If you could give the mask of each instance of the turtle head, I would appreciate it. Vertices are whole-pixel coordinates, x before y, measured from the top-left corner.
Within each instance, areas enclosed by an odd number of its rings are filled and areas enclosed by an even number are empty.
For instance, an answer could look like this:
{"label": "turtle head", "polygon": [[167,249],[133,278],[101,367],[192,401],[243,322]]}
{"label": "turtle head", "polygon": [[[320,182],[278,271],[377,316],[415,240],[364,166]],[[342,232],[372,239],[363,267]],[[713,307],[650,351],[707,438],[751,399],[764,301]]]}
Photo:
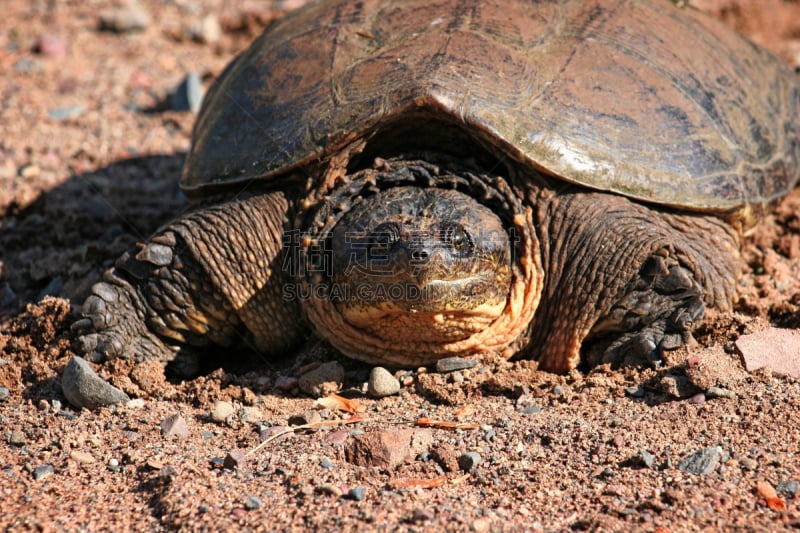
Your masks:
{"label": "turtle head", "polygon": [[485,328],[504,312],[512,280],[510,239],[499,217],[491,210],[468,195],[454,190],[409,186],[399,186],[387,189],[356,203],[338,222],[332,232],[332,298],[345,321],[389,343],[400,342],[411,337],[424,341],[452,341],[465,338]]}

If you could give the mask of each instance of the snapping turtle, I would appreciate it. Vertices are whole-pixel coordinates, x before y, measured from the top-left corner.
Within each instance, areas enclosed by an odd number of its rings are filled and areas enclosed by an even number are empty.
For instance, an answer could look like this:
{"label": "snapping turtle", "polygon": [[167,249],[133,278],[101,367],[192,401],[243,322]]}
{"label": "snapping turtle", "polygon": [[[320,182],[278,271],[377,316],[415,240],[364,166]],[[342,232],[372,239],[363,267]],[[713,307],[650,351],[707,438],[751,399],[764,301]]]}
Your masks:
{"label": "snapping turtle", "polygon": [[443,357],[487,352],[538,359],[541,368],[563,373],[584,362],[632,357],[657,358],[661,351],[684,344],[707,309],[730,310],[736,298],[739,238],[767,203],[787,192],[798,180],[800,93],[792,74],[778,59],[712,19],[664,1],[578,0],[479,2],[366,0],[317,2],[275,23],[228,66],[210,90],[198,118],[181,183],[193,208],[121,257],[83,305],[83,318],[75,324],[79,348],[94,360],[112,357],[182,361],[190,369],[205,346],[245,343],[268,355],[290,355],[310,338],[324,339],[344,355],[376,364],[421,366]]}

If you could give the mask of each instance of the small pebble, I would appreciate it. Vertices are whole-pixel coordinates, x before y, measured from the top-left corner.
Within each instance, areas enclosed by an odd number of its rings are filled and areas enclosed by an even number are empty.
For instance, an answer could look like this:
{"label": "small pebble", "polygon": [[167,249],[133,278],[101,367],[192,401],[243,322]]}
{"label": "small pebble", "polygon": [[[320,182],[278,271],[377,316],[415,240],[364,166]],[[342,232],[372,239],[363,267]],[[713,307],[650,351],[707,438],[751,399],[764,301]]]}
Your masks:
{"label": "small pebble", "polygon": [[258,425],[264,418],[263,414],[258,407],[254,406],[246,406],[242,408],[240,414],[240,418],[243,422],[255,425]]}
{"label": "small pebble", "polygon": [[135,2],[130,2],[119,7],[107,10],[100,14],[100,25],[101,29],[119,33],[131,32],[144,30],[150,23],[150,16],[144,9]]}
{"label": "small pebble", "polygon": [[701,404],[706,402],[706,398],[705,393],[698,393],[688,398],[688,403],[693,404]]}
{"label": "small pebble", "polygon": [[538,413],[542,410],[540,406],[529,406],[518,410],[522,414],[534,414]]}
{"label": "small pebble", "polygon": [[57,34],[51,33],[44,33],[39,38],[35,48],[38,53],[44,56],[51,57],[56,57],[66,55],[68,46],[66,40]]}
{"label": "small pebble", "polygon": [[306,393],[315,397],[321,397],[337,391],[341,388],[344,377],[344,368],[339,362],[334,361],[323,364],[301,375],[298,382],[299,389]]}
{"label": "small pebble", "polygon": [[720,446],[711,446],[693,453],[682,460],[678,463],[678,469],[684,472],[697,475],[707,475],[715,470],[720,460],[723,451]]}
{"label": "small pebble", "polygon": [[491,522],[487,519],[483,518],[479,518],[472,521],[471,528],[474,533],[488,533],[491,529]]}
{"label": "small pebble", "polygon": [[166,437],[188,437],[190,434],[185,418],[178,414],[177,414],[166,417],[160,424],[162,435]]}
{"label": "small pebble", "polygon": [[371,397],[380,398],[393,395],[398,393],[401,387],[399,380],[394,377],[388,370],[382,367],[374,367],[370,373],[367,392]]}
{"label": "small pebble", "polygon": [[563,387],[559,385],[557,385],[553,387],[552,391],[553,395],[557,396],[561,396],[563,393]]}
{"label": "small pebble", "polygon": [[142,398],[137,398],[129,401],[125,404],[127,408],[134,409],[139,409],[144,408],[145,404],[145,400]]}
{"label": "small pebble", "polygon": [[237,449],[232,451],[228,453],[224,459],[223,466],[228,469],[233,470],[241,470],[245,468],[247,464],[247,458],[245,452]]}
{"label": "small pebble", "polygon": [[217,42],[220,40],[222,33],[222,29],[218,19],[214,14],[209,14],[191,25],[189,29],[189,34],[193,40],[203,44],[212,44]]}
{"label": "small pebble", "polygon": [[40,480],[45,478],[53,474],[54,474],[54,468],[50,465],[43,465],[35,468],[33,472],[33,476],[35,480]]}
{"label": "small pebble", "polygon": [[334,467],[333,463],[326,457],[325,457],[320,461],[320,466],[325,469],[330,469]]}
{"label": "small pebble", "polygon": [[86,109],[82,106],[68,106],[49,109],[47,113],[49,118],[53,120],[60,121],[76,118],[82,115]]}
{"label": "small pebble", "polygon": [[262,505],[261,501],[258,497],[252,496],[247,496],[245,503],[245,507],[249,510],[253,510],[260,509]]}
{"label": "small pebble", "polygon": [[640,398],[644,396],[645,392],[644,388],[641,386],[630,386],[625,389],[626,394],[634,398]]}
{"label": "small pebble", "polygon": [[439,373],[447,373],[476,367],[478,363],[475,359],[467,359],[459,357],[451,357],[440,359],[436,362],[436,371]]}
{"label": "small pebble", "polygon": [[4,402],[5,401],[9,398],[10,394],[10,390],[6,387],[0,387],[0,402]]}
{"label": "small pebble", "polygon": [[262,442],[268,439],[272,438],[276,435],[281,435],[273,440],[277,441],[292,437],[294,435],[293,431],[287,431],[292,429],[288,426],[273,426],[262,429],[259,433],[259,441]]}
{"label": "small pebble", "polygon": [[322,494],[327,494],[338,498],[342,496],[343,492],[340,488],[335,485],[331,484],[324,484],[316,487],[315,492]]}
{"label": "small pebble", "polygon": [[79,463],[86,464],[90,464],[95,462],[95,458],[91,454],[77,450],[73,450],[70,454],[70,458],[75,461]]}
{"label": "small pebble", "polygon": [[234,413],[235,409],[232,403],[225,401],[215,401],[209,413],[211,420],[218,423],[226,422]]}
{"label": "small pebble", "polygon": [[[21,166],[18,170],[18,176],[25,178],[35,178],[39,176],[41,172],[41,170],[37,165],[29,164]],[[45,277],[43,276],[36,276],[39,277]]]}
{"label": "small pebble", "polygon": [[716,398],[723,398],[736,399],[736,393],[727,389],[722,388],[718,387],[710,387],[706,392],[706,396],[713,399]]}
{"label": "small pebble", "polygon": [[280,376],[275,380],[274,387],[283,392],[287,392],[298,386],[298,378],[291,376]]}
{"label": "small pebble", "polygon": [[195,113],[199,111],[204,95],[201,78],[196,72],[189,72],[182,81],[170,95],[169,99],[172,110],[181,112],[188,111]]}
{"label": "small pebble", "polygon": [[458,461],[459,468],[463,471],[468,472],[479,465],[481,461],[481,456],[476,452],[469,452],[459,456]]}
{"label": "small pebble", "polygon": [[434,518],[434,514],[430,510],[422,508],[416,508],[413,512],[412,521],[415,523],[419,523],[429,521]]}
{"label": "small pebble", "polygon": [[784,496],[793,497],[797,494],[799,485],[797,480],[791,480],[789,481],[783,481],[778,483],[776,487],[777,492],[784,495]]}
{"label": "small pebble", "polygon": [[349,434],[347,430],[335,430],[337,431],[332,431],[325,435],[324,440],[329,443],[335,445],[342,445],[348,440]]}
{"label": "small pebble", "polygon": [[107,466],[111,468],[115,468],[119,466],[119,462],[118,459],[114,458],[110,458],[107,464]]}
{"label": "small pebble", "polygon": [[289,417],[288,422],[288,426],[299,426],[304,425],[315,424],[321,422],[322,418],[319,412],[314,410],[309,410],[299,414]]}
{"label": "small pebble", "polygon": [[454,371],[449,374],[449,380],[450,382],[459,384],[464,382],[465,380],[463,373],[460,371]]}
{"label": "small pebble", "polygon": [[348,498],[353,500],[360,501],[364,500],[365,496],[365,489],[361,487],[356,487],[350,489],[347,494]]}
{"label": "small pebble", "polygon": [[653,466],[655,458],[649,451],[645,450],[641,450],[634,458],[634,462],[646,467],[651,468]]}
{"label": "small pebble", "polygon": [[23,446],[26,444],[27,440],[25,433],[19,430],[14,430],[9,437],[8,443],[14,446]]}
{"label": "small pebble", "polygon": [[159,471],[158,477],[163,481],[170,482],[178,476],[178,470],[174,466],[170,465],[164,465]]}
{"label": "small pebble", "polygon": [[739,460],[740,465],[747,470],[756,470],[758,466],[758,461],[754,459],[748,457],[744,457]]}
{"label": "small pebble", "polygon": [[15,63],[13,68],[15,72],[24,73],[28,73],[40,70],[40,64],[27,58],[21,58]]}

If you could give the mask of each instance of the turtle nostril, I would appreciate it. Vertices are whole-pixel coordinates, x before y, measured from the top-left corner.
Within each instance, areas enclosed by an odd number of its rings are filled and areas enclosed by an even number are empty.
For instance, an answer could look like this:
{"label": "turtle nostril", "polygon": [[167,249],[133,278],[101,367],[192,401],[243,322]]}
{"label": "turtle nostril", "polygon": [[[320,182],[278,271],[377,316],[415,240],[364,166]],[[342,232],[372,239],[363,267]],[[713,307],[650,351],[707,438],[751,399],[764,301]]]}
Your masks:
{"label": "turtle nostril", "polygon": [[411,255],[412,259],[417,262],[421,262],[427,260],[430,255],[428,251],[424,249],[419,249],[413,251]]}

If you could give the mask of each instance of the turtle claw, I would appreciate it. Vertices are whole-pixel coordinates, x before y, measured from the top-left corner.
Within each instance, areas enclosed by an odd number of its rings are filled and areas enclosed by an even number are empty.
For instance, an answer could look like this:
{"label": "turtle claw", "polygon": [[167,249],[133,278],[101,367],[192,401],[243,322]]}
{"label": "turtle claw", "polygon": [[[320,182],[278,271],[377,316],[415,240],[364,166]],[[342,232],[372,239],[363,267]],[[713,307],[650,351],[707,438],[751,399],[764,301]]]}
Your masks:
{"label": "turtle claw", "polygon": [[663,330],[657,327],[651,327],[644,330],[629,333],[622,336],[608,347],[603,354],[602,362],[618,366],[645,364],[657,368],[662,364],[662,340],[664,337]]}
{"label": "turtle claw", "polygon": [[689,270],[679,264],[672,256],[652,256],[641,268],[639,279],[631,283],[631,290],[609,314],[610,321],[617,331],[624,331],[602,351],[601,361],[615,366],[642,364],[658,367],[663,363],[662,358],[665,351],[671,351],[693,342],[692,332],[697,322],[705,315],[705,305],[702,298],[702,291]]}
{"label": "turtle claw", "polygon": [[145,313],[144,303],[135,288],[112,272],[106,273],[106,281],[96,283],[92,288],[92,293],[84,302],[81,313],[82,317],[71,325],[75,351],[88,360],[97,363],[116,358],[122,358],[138,360],[153,359],[168,361],[174,358],[175,350],[168,346],[164,342],[149,331],[143,320]]}

